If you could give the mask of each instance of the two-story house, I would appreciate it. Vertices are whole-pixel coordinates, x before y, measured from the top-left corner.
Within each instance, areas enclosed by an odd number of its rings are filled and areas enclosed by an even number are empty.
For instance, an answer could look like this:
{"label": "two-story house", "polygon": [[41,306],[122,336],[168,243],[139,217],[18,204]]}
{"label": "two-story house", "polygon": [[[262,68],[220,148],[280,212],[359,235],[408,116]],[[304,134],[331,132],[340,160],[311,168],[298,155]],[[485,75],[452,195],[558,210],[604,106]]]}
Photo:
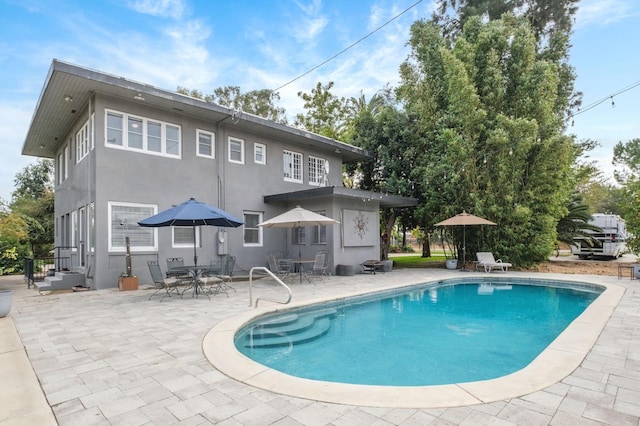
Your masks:
{"label": "two-story house", "polygon": [[[415,205],[416,200],[345,188],[342,184],[342,164],[367,159],[368,153],[357,147],[245,113],[120,77],[54,60],[44,83],[22,151],[24,155],[54,159],[55,163],[55,245],[74,271],[85,272],[91,268],[94,289],[114,287],[125,268],[125,239],[129,237],[133,270],[143,284],[152,282],[145,261],[158,260],[162,265],[167,257],[183,257],[188,263],[195,242],[200,260],[207,263],[227,254],[235,256],[237,268],[247,270],[254,266],[265,266],[267,252],[300,253],[309,259],[320,249],[330,252],[330,271],[338,264],[358,264],[364,260],[379,257],[379,208]],[[238,228],[199,227],[194,239],[191,227],[145,228],[137,226],[138,221],[192,198],[220,208],[243,220],[245,224]],[[340,221],[339,225],[308,228],[297,234],[288,229],[262,229],[257,224],[298,205]]]}

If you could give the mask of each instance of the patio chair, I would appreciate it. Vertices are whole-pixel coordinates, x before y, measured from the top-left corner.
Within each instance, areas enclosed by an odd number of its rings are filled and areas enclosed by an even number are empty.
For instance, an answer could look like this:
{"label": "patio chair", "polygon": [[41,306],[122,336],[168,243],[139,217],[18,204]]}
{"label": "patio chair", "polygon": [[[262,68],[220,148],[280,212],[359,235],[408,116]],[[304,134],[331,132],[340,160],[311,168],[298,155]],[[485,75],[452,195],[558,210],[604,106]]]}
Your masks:
{"label": "patio chair", "polygon": [[493,253],[489,252],[477,252],[477,257],[478,261],[476,265],[477,268],[483,267],[486,272],[491,272],[495,269],[496,270],[500,270],[507,273],[509,267],[513,267],[511,263],[504,262],[500,259],[495,260]]}
{"label": "patio chair", "polygon": [[325,255],[323,269],[323,274],[321,274],[327,276],[332,274],[331,273],[329,270],[329,252],[326,250],[321,250],[317,252]]}
{"label": "patio chair", "polygon": [[312,268],[307,271],[306,274],[308,278],[318,278],[322,279],[325,274],[325,260],[326,256],[324,253],[318,252],[315,257],[314,262]]}
{"label": "patio chair", "polygon": [[223,264],[223,269],[218,277],[222,280],[222,286],[224,290],[231,290],[236,291],[236,289],[228,283],[232,282],[233,272],[234,271],[236,258],[232,256],[227,255],[225,260]]}
{"label": "patio chair", "polygon": [[275,275],[281,280],[284,281],[291,273],[291,264],[283,260],[276,260],[276,257],[272,254],[268,254],[267,257],[268,265],[271,272]]}
{"label": "patio chair", "polygon": [[[147,261],[148,267],[156,290],[149,298],[149,300],[155,295],[164,290],[165,292],[159,301],[162,301],[166,296],[171,297],[171,293],[174,292],[181,297],[183,296],[178,287],[183,284],[187,283],[187,280],[183,278],[165,278],[157,261]],[[191,280],[189,277],[189,283]]]}
{"label": "patio chair", "polygon": [[184,278],[185,272],[181,271],[177,271],[171,270],[176,267],[180,267],[184,266],[184,261],[182,257],[172,257],[166,259],[167,266],[166,277],[169,278],[175,277],[176,278],[180,277]]}
{"label": "patio chair", "polygon": [[208,293],[216,294],[220,291],[225,291],[221,286],[222,280],[219,276],[222,272],[224,268],[224,260],[218,260],[216,261],[211,261],[208,269],[204,270],[201,274],[201,278],[204,280],[205,284],[209,286],[207,290]]}

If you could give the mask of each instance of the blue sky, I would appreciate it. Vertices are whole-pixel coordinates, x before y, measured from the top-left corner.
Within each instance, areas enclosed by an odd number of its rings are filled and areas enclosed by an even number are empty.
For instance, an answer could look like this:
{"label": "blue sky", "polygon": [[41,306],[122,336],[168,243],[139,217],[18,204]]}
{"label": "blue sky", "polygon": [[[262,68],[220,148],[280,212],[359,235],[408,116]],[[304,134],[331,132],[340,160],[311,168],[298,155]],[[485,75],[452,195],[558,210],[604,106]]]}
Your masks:
{"label": "blue sky", "polygon": [[[170,90],[183,86],[209,93],[219,86],[238,85],[243,91],[278,87],[316,66],[418,1],[414,0],[248,0],[222,1],[191,0],[0,0],[0,147],[0,198],[10,201],[16,173],[36,159],[21,155],[22,145],[48,70],[54,58]],[[576,89],[584,93],[583,106],[598,101],[640,80],[640,2],[636,0],[581,0],[572,40],[571,62],[577,73]],[[335,81],[334,94],[347,97],[358,96],[361,90],[368,98],[387,84],[397,85],[398,67],[408,54],[406,45],[410,24],[417,19],[430,17],[433,5],[431,0],[423,0],[389,25],[322,67],[279,90],[281,97],[280,105],[292,116],[303,109],[296,92],[311,90],[317,82]],[[590,155],[610,175],[612,150],[616,143],[640,136],[640,86],[614,97],[615,109],[609,100],[589,111],[576,116],[569,130],[580,138],[591,138],[603,146]]]}

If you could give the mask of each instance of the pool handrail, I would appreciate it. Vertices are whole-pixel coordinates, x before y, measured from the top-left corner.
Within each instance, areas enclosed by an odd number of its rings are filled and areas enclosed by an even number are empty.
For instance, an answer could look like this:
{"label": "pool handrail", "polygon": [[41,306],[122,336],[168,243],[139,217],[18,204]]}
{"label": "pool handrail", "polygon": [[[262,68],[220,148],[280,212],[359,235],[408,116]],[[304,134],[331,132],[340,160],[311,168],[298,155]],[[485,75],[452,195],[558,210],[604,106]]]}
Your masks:
{"label": "pool handrail", "polygon": [[253,267],[250,269],[249,280],[249,294],[250,300],[249,307],[253,306],[252,305],[252,286],[253,274],[254,270],[257,270],[265,272],[272,277],[275,281],[283,286],[287,289],[288,293],[288,299],[284,302],[264,297],[260,298],[256,298],[255,307],[257,307],[259,300],[265,300],[275,302],[273,303],[287,304],[291,301],[292,295],[291,289],[279,278],[274,274],[266,267]]}

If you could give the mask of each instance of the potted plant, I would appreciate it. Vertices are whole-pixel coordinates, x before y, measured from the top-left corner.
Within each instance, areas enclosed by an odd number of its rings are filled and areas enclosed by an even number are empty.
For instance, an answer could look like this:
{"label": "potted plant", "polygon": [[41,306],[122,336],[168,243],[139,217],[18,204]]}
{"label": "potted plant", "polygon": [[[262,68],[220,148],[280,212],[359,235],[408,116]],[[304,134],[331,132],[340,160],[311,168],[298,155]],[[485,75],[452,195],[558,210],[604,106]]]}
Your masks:
{"label": "potted plant", "polygon": [[456,248],[447,237],[447,232],[443,229],[441,234],[442,244],[443,249],[445,257],[445,267],[448,269],[453,270],[457,269],[457,265],[458,261],[456,252]]}
{"label": "potted plant", "polygon": [[138,278],[136,275],[128,274],[124,271],[119,278],[119,288],[121,291],[138,290]]}
{"label": "potted plant", "polygon": [[14,291],[7,289],[0,289],[0,319],[8,315],[10,311],[12,303],[12,299]]}
{"label": "potted plant", "polygon": [[121,291],[138,290],[138,277],[132,273],[131,257],[130,252],[130,243],[128,235],[125,239],[126,251],[126,272],[121,273],[119,280],[119,288]]}

